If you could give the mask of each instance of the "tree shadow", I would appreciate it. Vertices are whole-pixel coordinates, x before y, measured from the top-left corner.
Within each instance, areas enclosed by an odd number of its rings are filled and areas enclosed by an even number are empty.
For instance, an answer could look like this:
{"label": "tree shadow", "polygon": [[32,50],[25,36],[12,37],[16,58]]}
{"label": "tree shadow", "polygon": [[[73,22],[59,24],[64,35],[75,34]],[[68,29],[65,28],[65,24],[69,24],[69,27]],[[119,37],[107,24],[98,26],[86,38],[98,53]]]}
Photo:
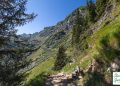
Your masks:
{"label": "tree shadow", "polygon": [[[120,33],[119,35],[120,31],[117,32],[112,34],[112,36],[117,40],[115,41],[114,41],[111,39],[110,38],[110,34],[102,38],[101,42],[100,40],[101,46],[103,48],[99,49],[98,48],[99,54],[99,56],[97,57],[102,58],[100,59],[105,61],[103,62],[108,64],[106,65],[110,64],[110,62],[114,61],[116,59],[120,60]],[[113,41],[113,42],[113,44],[110,43],[110,41],[112,41]]]}
{"label": "tree shadow", "polygon": [[86,74],[86,81],[84,82],[84,86],[111,86],[111,85],[107,83],[104,77],[104,74],[103,74],[99,72],[93,72],[95,73],[90,73]]}

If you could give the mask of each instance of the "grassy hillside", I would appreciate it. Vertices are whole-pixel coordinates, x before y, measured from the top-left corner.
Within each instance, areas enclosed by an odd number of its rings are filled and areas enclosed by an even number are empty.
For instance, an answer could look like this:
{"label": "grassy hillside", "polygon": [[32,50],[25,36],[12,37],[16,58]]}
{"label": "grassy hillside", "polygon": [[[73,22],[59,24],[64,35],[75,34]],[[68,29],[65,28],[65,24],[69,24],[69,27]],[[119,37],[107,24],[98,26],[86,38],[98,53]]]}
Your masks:
{"label": "grassy hillside", "polygon": [[31,70],[27,72],[28,76],[26,82],[27,82],[32,79],[33,79],[40,74],[44,72],[47,72],[51,70],[54,62],[54,60],[55,59],[51,58],[42,63],[37,66]]}

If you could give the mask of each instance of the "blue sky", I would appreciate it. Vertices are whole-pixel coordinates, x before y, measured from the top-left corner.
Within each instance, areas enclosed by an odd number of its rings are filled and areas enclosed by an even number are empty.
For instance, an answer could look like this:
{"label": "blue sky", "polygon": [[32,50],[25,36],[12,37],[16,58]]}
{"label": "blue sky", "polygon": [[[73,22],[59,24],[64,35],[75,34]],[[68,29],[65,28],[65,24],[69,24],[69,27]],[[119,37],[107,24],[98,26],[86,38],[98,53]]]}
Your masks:
{"label": "blue sky", "polygon": [[33,12],[38,15],[32,22],[28,23],[25,25],[17,28],[18,30],[18,34],[27,33],[27,34],[31,33],[38,32],[44,29],[44,27],[55,25],[56,23],[62,20],[74,10],[78,7],[86,4],[86,0],[28,0],[27,7],[27,12],[29,13]]}

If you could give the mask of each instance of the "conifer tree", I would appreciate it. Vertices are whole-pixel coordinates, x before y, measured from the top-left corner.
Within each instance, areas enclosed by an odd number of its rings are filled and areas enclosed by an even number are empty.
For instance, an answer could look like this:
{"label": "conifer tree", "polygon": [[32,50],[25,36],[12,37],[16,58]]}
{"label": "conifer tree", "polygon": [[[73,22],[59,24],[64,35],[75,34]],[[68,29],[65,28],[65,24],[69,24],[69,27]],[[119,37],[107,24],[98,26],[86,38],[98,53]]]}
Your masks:
{"label": "conifer tree", "polygon": [[[18,72],[21,68],[25,66],[26,63],[23,55],[24,55],[24,51],[22,47],[19,47],[18,43],[15,43],[15,42],[18,37],[17,37],[15,28],[18,26],[21,26],[34,19],[35,17],[36,16],[32,13],[33,14],[27,14],[25,5],[26,7],[27,0],[0,0],[0,85],[3,86],[16,86],[22,79],[22,75],[20,74],[19,76]],[[14,47],[11,46],[12,43],[14,43],[17,45]]]}
{"label": "conifer tree", "polygon": [[55,70],[59,70],[63,68],[66,64],[67,62],[67,58],[65,52],[66,51],[64,47],[65,46],[60,46],[58,50],[57,56],[54,64],[54,68]]}
{"label": "conifer tree", "polygon": [[79,12],[79,8],[77,11],[76,9],[76,19],[74,27],[73,25],[72,34],[72,46],[76,46],[80,43],[79,42],[80,33],[83,31],[85,23],[84,19]]}
{"label": "conifer tree", "polygon": [[96,9],[98,17],[100,17],[104,12],[107,5],[107,2],[110,0],[96,0]]}
{"label": "conifer tree", "polygon": [[87,6],[88,14],[88,18],[90,22],[95,22],[96,14],[97,16],[96,12],[96,8],[94,2],[91,0],[87,0]]}

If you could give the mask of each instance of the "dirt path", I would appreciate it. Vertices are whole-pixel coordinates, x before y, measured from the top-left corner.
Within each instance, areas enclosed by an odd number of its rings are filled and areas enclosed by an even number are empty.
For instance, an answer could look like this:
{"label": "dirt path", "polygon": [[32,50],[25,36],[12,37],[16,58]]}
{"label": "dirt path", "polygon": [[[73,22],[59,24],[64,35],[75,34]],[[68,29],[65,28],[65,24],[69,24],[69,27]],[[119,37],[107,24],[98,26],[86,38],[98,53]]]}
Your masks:
{"label": "dirt path", "polygon": [[81,85],[77,85],[76,80],[77,79],[72,79],[72,74],[66,74],[60,73],[56,75],[50,75],[47,80],[46,82],[46,86],[83,86]]}

